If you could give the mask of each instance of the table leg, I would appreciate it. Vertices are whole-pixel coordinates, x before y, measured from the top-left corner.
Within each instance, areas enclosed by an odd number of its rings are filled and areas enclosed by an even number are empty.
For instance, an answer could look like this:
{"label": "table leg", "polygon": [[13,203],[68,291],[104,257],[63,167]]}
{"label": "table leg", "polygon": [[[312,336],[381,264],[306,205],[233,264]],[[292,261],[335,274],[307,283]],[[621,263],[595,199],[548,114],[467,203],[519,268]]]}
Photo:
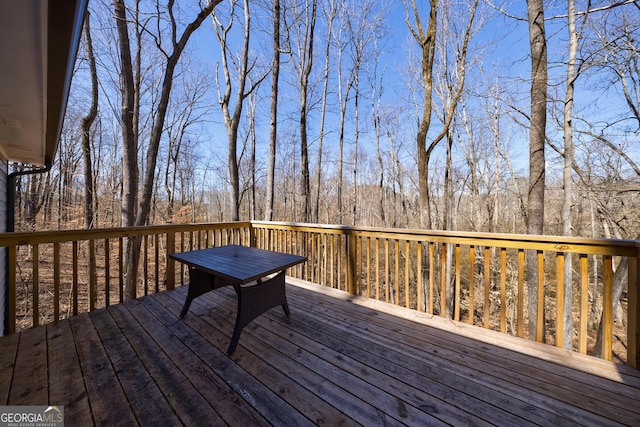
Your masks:
{"label": "table leg", "polygon": [[209,291],[231,284],[230,282],[225,282],[221,279],[195,268],[191,267],[189,270],[189,274],[190,282],[188,286],[188,293],[182,310],[180,314],[181,319],[185,317],[193,299]]}
{"label": "table leg", "polygon": [[233,335],[228,349],[227,354],[231,354],[235,351],[242,329],[257,317],[270,309],[279,305],[283,307],[284,312],[288,317],[290,313],[286,297],[285,284],[285,273],[284,270],[272,278],[250,286],[233,285],[238,295],[238,306],[236,320]]}

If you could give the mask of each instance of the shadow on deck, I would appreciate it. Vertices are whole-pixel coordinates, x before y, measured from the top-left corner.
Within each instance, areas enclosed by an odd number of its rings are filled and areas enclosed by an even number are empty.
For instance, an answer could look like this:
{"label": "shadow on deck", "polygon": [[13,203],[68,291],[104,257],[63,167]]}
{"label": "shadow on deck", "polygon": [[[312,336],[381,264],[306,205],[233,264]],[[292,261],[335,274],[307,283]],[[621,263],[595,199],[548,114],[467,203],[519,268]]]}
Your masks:
{"label": "shadow on deck", "polygon": [[168,291],[0,338],[0,405],[63,405],[67,425],[303,425],[442,425],[640,425],[640,372],[624,366],[431,316],[291,279],[287,288],[291,317],[285,317],[280,308],[273,309],[243,329],[237,350],[230,358],[225,354],[233,328],[236,300],[231,287],[213,291],[195,300],[185,320],[177,318],[186,294],[186,287]]}

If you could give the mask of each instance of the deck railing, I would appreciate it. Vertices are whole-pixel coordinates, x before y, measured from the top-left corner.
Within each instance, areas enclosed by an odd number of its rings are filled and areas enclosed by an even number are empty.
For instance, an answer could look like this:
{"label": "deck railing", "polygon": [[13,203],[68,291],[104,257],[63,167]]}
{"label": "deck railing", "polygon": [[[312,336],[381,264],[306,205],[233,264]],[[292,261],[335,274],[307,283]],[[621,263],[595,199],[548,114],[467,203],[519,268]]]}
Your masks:
{"label": "deck railing", "polygon": [[171,253],[232,243],[250,245],[250,222],[233,222],[98,229],[33,232],[0,233],[0,247],[6,247],[8,260],[9,332],[58,320],[123,301],[125,297],[125,265],[124,256],[128,239],[140,238],[140,263],[137,273],[136,297],[172,288],[177,284],[184,284],[187,277],[184,267],[167,258]]}
{"label": "deck railing", "polygon": [[[123,301],[123,252],[126,239],[137,236],[142,239],[140,268],[138,274],[138,296],[171,288],[188,280],[183,267],[167,258],[169,253],[230,243],[242,244],[306,255],[309,262],[289,270],[289,275],[348,292],[519,336],[528,336],[526,268],[535,268],[539,274],[535,288],[538,296],[536,340],[562,347],[564,293],[569,285],[573,289],[574,349],[582,353],[593,353],[595,327],[602,318],[602,357],[611,360],[614,353],[636,368],[640,366],[639,333],[640,242],[636,241],[393,229],[252,221],[246,222],[157,226],[93,230],[0,234],[0,245],[9,248],[9,291],[11,330],[32,326]],[[623,280],[626,291],[627,317],[615,324],[613,280]],[[571,284],[564,283],[563,266],[568,254],[572,254],[573,278]],[[535,265],[527,265],[527,251],[535,254]]]}

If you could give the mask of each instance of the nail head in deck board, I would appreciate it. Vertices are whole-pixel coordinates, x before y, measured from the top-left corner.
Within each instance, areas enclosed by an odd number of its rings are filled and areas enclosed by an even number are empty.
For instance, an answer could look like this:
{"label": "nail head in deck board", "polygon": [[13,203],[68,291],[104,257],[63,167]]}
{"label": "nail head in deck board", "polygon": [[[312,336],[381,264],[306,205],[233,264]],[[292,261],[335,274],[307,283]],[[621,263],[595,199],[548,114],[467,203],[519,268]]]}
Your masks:
{"label": "nail head in deck board", "polygon": [[19,372],[19,375],[14,376],[10,392],[10,397],[11,405],[48,405],[47,353],[46,332],[46,328],[33,328],[32,333],[21,336],[18,346],[18,355],[15,365],[15,372]]}
{"label": "nail head in deck board", "polygon": [[7,405],[9,401],[9,394],[16,360],[20,335],[15,333],[0,337],[0,364],[0,373],[4,373],[4,375],[0,375],[0,405]]}
{"label": "nail head in deck board", "polygon": [[70,321],[76,344],[77,350],[94,419],[94,424],[111,426],[120,425],[124,426],[131,425],[139,425],[122,389],[93,323],[88,313],[72,317]]}
{"label": "nail head in deck board", "polygon": [[[297,411],[267,389],[261,382],[250,376],[232,360],[228,356],[220,357],[220,352],[190,327],[192,319],[184,319],[184,321],[175,322],[165,325],[183,340],[183,336],[189,340],[189,345],[207,364],[212,369],[237,393],[241,396],[259,413],[274,425],[304,425],[309,422],[303,417]],[[165,294],[158,294],[157,300],[150,301],[151,304],[161,306],[160,301],[177,317],[181,309],[180,304]]]}
{"label": "nail head in deck board", "polygon": [[82,373],[75,347],[72,331],[68,321],[60,321],[46,325],[48,349],[49,383],[49,399],[47,404],[64,406],[65,421],[70,424],[86,426],[93,423],[86,389],[82,377]]}
{"label": "nail head in deck board", "polygon": [[[252,425],[259,424],[264,422],[260,416],[240,398],[234,394],[232,389],[219,377],[217,373],[208,368],[201,360],[201,355],[195,353],[177,336],[167,329],[161,318],[174,318],[174,322],[179,321],[175,316],[164,309],[160,309],[149,305],[149,298],[144,298],[141,304],[130,306],[131,312],[137,317],[144,328],[161,346],[175,366],[175,369],[181,371],[189,380],[192,385],[215,410],[219,417],[227,423],[237,423],[243,425]],[[216,357],[226,357],[225,353],[221,353]]]}

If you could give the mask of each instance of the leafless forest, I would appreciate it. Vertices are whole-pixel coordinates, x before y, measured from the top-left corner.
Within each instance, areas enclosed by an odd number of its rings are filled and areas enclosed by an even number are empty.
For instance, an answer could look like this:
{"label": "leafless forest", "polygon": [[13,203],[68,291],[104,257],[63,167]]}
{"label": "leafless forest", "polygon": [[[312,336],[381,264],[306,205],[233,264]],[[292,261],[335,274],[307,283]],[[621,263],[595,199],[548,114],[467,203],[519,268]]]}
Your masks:
{"label": "leafless forest", "polygon": [[640,7],[634,1],[536,1],[524,2],[409,0],[397,1],[275,0],[157,1],[91,0],[57,159],[49,172],[18,177],[16,184],[16,230],[66,229],[250,219],[450,230],[637,239],[640,228],[640,71]]}
{"label": "leafless forest", "polygon": [[[497,9],[484,2],[454,5],[430,3],[438,13],[433,25],[436,36],[430,64],[423,61],[421,37],[425,37],[431,21],[427,2],[339,2],[324,0],[265,2],[224,1],[201,10],[194,2],[91,2],[57,160],[50,172],[17,179],[17,215],[19,229],[53,229],[152,223],[206,221],[247,218],[402,227],[418,226],[427,210],[429,228],[438,229],[526,233],[529,199],[530,51],[510,52],[515,37],[527,38],[526,9],[511,3]],[[546,101],[544,234],[566,235],[563,205],[568,195],[573,236],[638,237],[639,125],[637,46],[640,12],[634,2],[592,4],[578,2],[569,14],[566,3],[546,2],[545,18],[548,52]],[[128,45],[119,37],[115,5],[127,23]],[[568,177],[564,177],[566,145],[570,139],[572,160]],[[425,120],[429,121],[421,151],[415,140]],[[91,216],[83,215],[85,201],[89,199]],[[422,79],[425,70],[431,71],[428,86]],[[126,50],[129,60],[123,68],[121,55]],[[498,66],[487,62],[498,58],[505,63]],[[279,9],[275,27],[274,3]]]}

